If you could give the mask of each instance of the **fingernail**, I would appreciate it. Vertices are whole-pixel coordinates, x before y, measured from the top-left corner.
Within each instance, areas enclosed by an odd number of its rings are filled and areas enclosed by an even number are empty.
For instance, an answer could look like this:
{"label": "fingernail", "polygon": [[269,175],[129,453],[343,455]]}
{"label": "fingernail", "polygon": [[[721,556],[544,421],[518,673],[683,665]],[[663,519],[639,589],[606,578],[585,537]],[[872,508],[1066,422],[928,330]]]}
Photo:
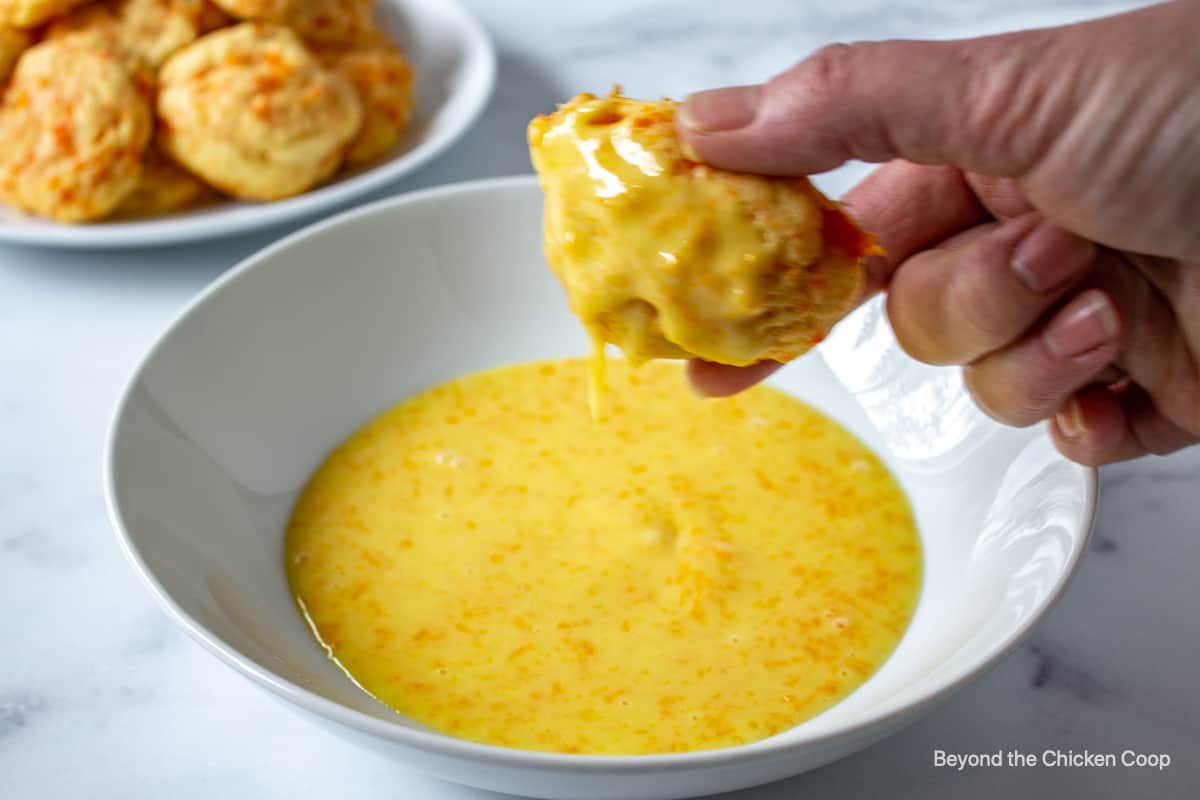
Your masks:
{"label": "fingernail", "polygon": [[1074,439],[1086,433],[1086,425],[1080,403],[1076,398],[1072,397],[1056,415],[1056,421],[1059,429],[1063,436]]}
{"label": "fingernail", "polygon": [[1116,310],[1108,296],[1100,290],[1090,289],[1081,293],[1059,312],[1043,333],[1044,345],[1051,355],[1060,359],[1068,359],[1081,356],[1114,340],[1119,332],[1119,321]]}
{"label": "fingernail", "polygon": [[752,122],[757,113],[761,91],[761,86],[738,86],[705,91],[690,95],[679,109],[677,115],[679,123],[690,130],[701,133],[725,132],[740,129]]}
{"label": "fingernail", "polygon": [[1043,221],[1019,243],[1012,256],[1012,269],[1020,280],[1032,291],[1043,292],[1059,287],[1077,277],[1086,269],[1095,256],[1095,248],[1092,243],[1052,224]]}

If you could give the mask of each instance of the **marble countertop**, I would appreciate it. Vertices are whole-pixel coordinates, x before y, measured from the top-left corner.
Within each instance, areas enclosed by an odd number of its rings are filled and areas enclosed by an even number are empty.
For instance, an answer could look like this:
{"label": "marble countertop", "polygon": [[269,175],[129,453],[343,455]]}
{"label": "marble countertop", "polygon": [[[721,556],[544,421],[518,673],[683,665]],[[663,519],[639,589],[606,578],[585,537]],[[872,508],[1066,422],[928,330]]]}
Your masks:
{"label": "marble countertop", "polygon": [[[79,254],[0,246],[0,608],[0,796],[8,798],[287,798],[317,796],[492,800],[498,796],[426,778],[311,727],[203,651],[167,621],[122,558],[105,516],[100,481],[104,436],[119,391],[141,354],[180,307],[223,270],[284,232],[280,229],[208,245],[126,253]],[[1096,536],[1081,570],[1061,603],[1018,651],[911,728],[856,756],[785,782],[729,796],[741,799],[919,797],[1200,797],[1200,622],[1200,448],[1189,453],[1105,468]],[[678,95],[706,86],[759,81],[827,41],[887,37],[950,37],[1075,20],[1131,6],[1102,0],[988,0],[701,3],[679,0],[584,2],[469,0],[497,41],[501,70],[496,94],[481,124],[434,164],[390,192],[464,179],[529,171],[522,130],[528,117],[581,89],[601,91],[620,81],[633,96]],[[936,748],[953,752],[1136,751],[1172,755],[1169,769],[1110,768],[946,769],[932,765]],[[825,188],[839,192],[864,170],[851,166],[820,179]]]}

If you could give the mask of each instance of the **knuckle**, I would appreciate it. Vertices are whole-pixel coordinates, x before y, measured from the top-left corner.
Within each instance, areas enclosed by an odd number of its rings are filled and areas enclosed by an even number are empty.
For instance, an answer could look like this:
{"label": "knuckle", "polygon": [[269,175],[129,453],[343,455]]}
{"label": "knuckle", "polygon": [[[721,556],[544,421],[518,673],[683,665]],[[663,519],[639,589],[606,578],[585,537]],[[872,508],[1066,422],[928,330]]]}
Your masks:
{"label": "knuckle", "polygon": [[963,369],[964,384],[977,406],[987,415],[998,422],[1015,427],[1026,427],[1044,420],[1048,415],[1046,399],[1031,388],[1037,384],[1024,380],[1013,380],[1009,377],[996,375],[993,370],[977,365],[969,365]]}
{"label": "knuckle", "polygon": [[1046,107],[1054,95],[1042,61],[1042,52],[1051,42],[1038,32],[1028,32],[1027,37],[1031,45],[1037,42],[1041,47],[1012,47],[1002,40],[987,40],[982,45],[959,42],[951,44],[951,60],[958,64],[958,74],[964,76],[963,101],[959,110],[959,129],[986,154],[1007,153],[1012,160],[1023,169],[1037,161],[1048,146],[1052,129],[1049,125]]}
{"label": "knuckle", "polygon": [[993,277],[1003,274],[1007,260],[1007,249],[986,237],[966,248],[956,257],[957,267],[950,272],[945,299],[950,318],[955,321],[956,332],[971,357],[978,357],[1011,341],[1023,332],[1023,320],[1014,318],[1013,310],[1022,308],[1022,304],[1003,297],[1004,287]]}
{"label": "knuckle", "polygon": [[1008,423],[1007,402],[977,366],[969,365],[963,368],[962,376],[965,387],[979,409],[994,420],[1004,423]]}
{"label": "knuckle", "polygon": [[[862,89],[872,81],[871,75],[877,72],[881,45],[877,43],[829,43],[817,50],[787,76],[791,89],[804,96],[812,124],[808,136],[823,135],[833,140],[844,157],[875,161],[886,161],[896,150],[885,119],[869,105],[854,102]],[[842,120],[842,124],[831,123],[826,120]]]}
{"label": "knuckle", "polygon": [[831,99],[843,96],[850,86],[853,73],[853,63],[855,59],[856,46],[844,43],[834,43],[822,46],[804,62],[805,82],[811,88],[816,88]]}
{"label": "knuckle", "polygon": [[926,324],[929,315],[921,313],[910,313],[903,310],[902,306],[915,304],[905,302],[901,297],[903,293],[895,288],[886,295],[885,309],[894,334],[902,350],[912,358],[927,364],[942,365],[953,363],[944,357],[936,331],[931,333]]}
{"label": "knuckle", "polygon": [[945,366],[949,363],[940,357],[931,349],[926,341],[912,331],[903,327],[894,328],[897,341],[904,352],[914,360],[927,364],[937,366]]}
{"label": "knuckle", "polygon": [[952,364],[972,362],[1019,338],[1030,322],[1024,310],[1028,304],[1004,295],[1010,290],[997,275],[1003,275],[1008,256],[1006,244],[985,237],[959,249],[937,252],[929,259],[898,269],[893,277],[888,300],[889,315],[901,346],[914,358],[932,364]]}

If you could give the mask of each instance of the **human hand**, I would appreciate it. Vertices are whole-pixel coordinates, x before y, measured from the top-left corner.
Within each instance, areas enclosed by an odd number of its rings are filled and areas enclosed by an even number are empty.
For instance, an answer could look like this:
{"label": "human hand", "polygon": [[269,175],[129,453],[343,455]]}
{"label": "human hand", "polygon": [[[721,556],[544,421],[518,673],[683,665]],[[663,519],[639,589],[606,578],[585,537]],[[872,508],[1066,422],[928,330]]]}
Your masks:
{"label": "human hand", "polygon": [[[844,198],[852,214],[877,235],[888,256],[869,262],[867,296],[885,289],[888,315],[901,345],[914,357],[933,364],[962,364],[966,385],[982,409],[1000,421],[1023,427],[1047,419],[1059,451],[1081,463],[1096,464],[1173,451],[1200,441],[1200,50],[1193,41],[1200,26],[1200,1],[1179,0],[1139,11],[1071,26],[951,42],[896,41],[829,46],[762,86],[719,89],[691,96],[679,115],[680,137],[696,159],[737,171],[787,175],[815,174],[852,159],[886,163]],[[693,361],[690,380],[704,394],[727,395],[744,389],[779,367],[771,362],[740,369]]]}

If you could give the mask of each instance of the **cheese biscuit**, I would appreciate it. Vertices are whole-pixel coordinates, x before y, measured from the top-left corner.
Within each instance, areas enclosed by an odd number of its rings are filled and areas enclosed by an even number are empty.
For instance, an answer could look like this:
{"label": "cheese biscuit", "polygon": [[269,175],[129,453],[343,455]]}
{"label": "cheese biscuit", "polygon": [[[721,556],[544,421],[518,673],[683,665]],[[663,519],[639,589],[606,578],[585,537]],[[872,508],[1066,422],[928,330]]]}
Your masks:
{"label": "cheese biscuit", "polygon": [[20,29],[0,25],[0,86],[8,79],[21,55],[31,44],[32,38],[28,32]]}
{"label": "cheese biscuit", "polygon": [[71,34],[90,34],[121,47],[151,67],[157,68],[173,53],[226,21],[224,14],[206,0],[104,0],[77,9],[48,26],[44,37],[52,39]]}
{"label": "cheese biscuit", "polygon": [[273,200],[301,193],[332,174],[339,165],[345,147],[358,132],[364,114],[354,89],[346,80],[324,69],[294,33],[280,26],[260,23],[244,23],[207,35],[173,55],[160,71],[158,101],[161,147],[178,162],[222,192],[244,199]]}
{"label": "cheese biscuit", "polygon": [[862,258],[877,249],[870,237],[804,178],[759,176],[725,171],[685,159],[676,134],[674,101],[644,102],[613,95],[602,99],[585,94],[532,121],[528,129],[532,159],[545,195],[545,257],[565,288],[571,306],[596,342],[617,344],[631,360],[696,357],[723,364],[746,365],[762,360],[788,361],[810,349],[857,303],[863,282]]}
{"label": "cheese biscuit", "polygon": [[225,12],[238,19],[271,22],[289,26],[307,41],[312,43],[350,45],[368,37],[373,29],[372,14],[373,0],[214,0]]}
{"label": "cheese biscuit", "polygon": [[152,143],[145,154],[141,176],[134,188],[115,209],[112,216],[122,218],[135,218],[169,214],[197,207],[220,198],[217,192],[175,162]]}
{"label": "cheese biscuit", "polygon": [[350,48],[328,48],[317,52],[322,63],[351,83],[357,92],[364,111],[362,128],[347,149],[344,160],[348,166],[358,166],[377,160],[393,148],[408,125],[414,105],[413,71],[401,53],[385,40]]}
{"label": "cheese biscuit", "polygon": [[67,39],[43,42],[23,53],[0,106],[0,199],[21,210],[63,221],[76,222],[102,218],[118,205],[139,181],[142,155],[153,129],[146,80],[130,73],[120,54],[88,40]]}
{"label": "cheese biscuit", "polygon": [[74,7],[82,4],[86,0],[0,0],[0,26],[9,26],[26,29],[35,27],[55,17],[61,16]]}

